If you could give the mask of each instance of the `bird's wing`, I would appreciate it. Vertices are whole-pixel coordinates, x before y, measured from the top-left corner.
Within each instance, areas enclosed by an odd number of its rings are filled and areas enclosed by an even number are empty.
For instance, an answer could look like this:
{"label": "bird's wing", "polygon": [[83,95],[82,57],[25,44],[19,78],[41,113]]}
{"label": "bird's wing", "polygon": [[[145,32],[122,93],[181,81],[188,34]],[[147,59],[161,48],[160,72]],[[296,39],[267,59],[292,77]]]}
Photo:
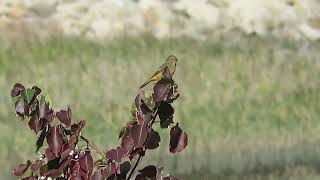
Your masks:
{"label": "bird's wing", "polygon": [[166,63],[162,65],[161,65],[153,75],[144,83],[140,86],[140,89],[147,85],[148,84],[153,81],[157,81],[160,80],[161,77],[164,69],[167,65],[168,67],[168,64]]}

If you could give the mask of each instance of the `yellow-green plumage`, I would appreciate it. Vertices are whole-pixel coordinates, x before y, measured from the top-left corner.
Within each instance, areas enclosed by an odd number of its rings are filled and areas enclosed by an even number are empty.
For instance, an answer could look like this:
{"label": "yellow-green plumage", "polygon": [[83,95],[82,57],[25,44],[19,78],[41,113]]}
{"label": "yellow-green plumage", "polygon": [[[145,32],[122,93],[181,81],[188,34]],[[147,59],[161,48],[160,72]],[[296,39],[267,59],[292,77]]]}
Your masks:
{"label": "yellow-green plumage", "polygon": [[166,67],[168,67],[170,74],[173,75],[175,71],[176,67],[176,63],[178,60],[175,55],[170,55],[167,59],[164,64],[160,66],[156,72],[144,83],[140,86],[140,89],[144,87],[151,82],[155,81],[159,81],[163,77],[163,73]]}

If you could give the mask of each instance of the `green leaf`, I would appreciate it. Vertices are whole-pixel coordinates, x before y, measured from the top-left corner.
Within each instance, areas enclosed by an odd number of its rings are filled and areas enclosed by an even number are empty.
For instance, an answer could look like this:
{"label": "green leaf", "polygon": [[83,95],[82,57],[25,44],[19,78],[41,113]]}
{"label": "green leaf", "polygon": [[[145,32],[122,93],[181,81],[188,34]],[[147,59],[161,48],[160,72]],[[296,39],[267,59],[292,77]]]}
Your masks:
{"label": "green leaf", "polygon": [[154,92],[150,91],[146,91],[145,94],[146,102],[144,103],[146,103],[148,107],[152,109],[154,107],[155,103],[154,104],[152,93]]}
{"label": "green leaf", "polygon": [[22,97],[29,103],[31,101],[35,94],[35,90],[33,89],[28,89],[30,88],[26,89],[25,93],[22,94]]}
{"label": "green leaf", "polygon": [[42,100],[44,100],[49,104],[49,108],[52,108],[53,104],[52,102],[52,98],[50,96],[47,91],[45,91],[41,94],[44,95],[41,97],[45,99]]}
{"label": "green leaf", "polygon": [[131,107],[131,113],[134,118],[136,117],[137,108],[136,107],[134,102]]}
{"label": "green leaf", "polygon": [[17,96],[13,98],[11,98],[12,105],[15,106],[17,101],[18,101],[22,98],[19,94],[19,96]]}

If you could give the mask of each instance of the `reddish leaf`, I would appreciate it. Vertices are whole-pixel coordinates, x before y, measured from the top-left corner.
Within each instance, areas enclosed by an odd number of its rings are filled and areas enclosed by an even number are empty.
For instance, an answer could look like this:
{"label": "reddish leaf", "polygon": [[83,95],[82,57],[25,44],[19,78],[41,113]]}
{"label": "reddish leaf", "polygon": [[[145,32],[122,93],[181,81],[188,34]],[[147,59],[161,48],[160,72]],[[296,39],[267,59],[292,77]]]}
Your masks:
{"label": "reddish leaf", "polygon": [[48,147],[47,149],[46,147],[45,154],[45,155],[48,160],[52,160],[56,158],[57,156],[50,150],[52,149]]}
{"label": "reddish leaf", "polygon": [[43,161],[42,160],[38,160],[32,164],[31,165],[31,171],[34,173],[39,170],[43,163]]}
{"label": "reddish leaf", "polygon": [[173,108],[169,103],[162,101],[159,106],[158,109],[158,113],[160,120],[160,124],[161,128],[168,128],[169,125],[174,123],[173,122],[172,118],[173,119],[174,110]]}
{"label": "reddish leaf", "polygon": [[136,113],[136,119],[139,125],[140,125],[144,124],[145,120],[144,122],[144,118],[142,114],[142,112],[141,114],[138,110]]}
{"label": "reddish leaf", "polygon": [[155,131],[152,128],[151,131],[147,141],[145,145],[146,149],[156,149],[158,146],[159,148],[159,146],[161,139],[159,133]]}
{"label": "reddish leaf", "polygon": [[71,123],[71,119],[72,115],[70,107],[69,106],[66,112],[66,110],[62,110],[56,113],[57,118],[61,121],[61,123],[65,124],[68,127],[70,127]]}
{"label": "reddish leaf", "polygon": [[45,139],[48,134],[48,130],[46,129],[41,130],[38,134],[38,135],[36,143],[36,152],[38,152],[38,151],[43,145],[43,143]]}
{"label": "reddish leaf", "polygon": [[71,138],[67,144],[64,144],[63,149],[62,147],[61,159],[65,159],[74,154],[75,154],[75,139]]}
{"label": "reddish leaf", "polygon": [[31,177],[27,177],[20,179],[23,180],[38,180],[38,177],[36,176],[29,176]]}
{"label": "reddish leaf", "polygon": [[153,178],[156,177],[157,173],[157,168],[155,166],[151,165],[150,165],[148,166],[147,166],[142,169],[137,172],[139,172],[145,176],[149,178]]}
{"label": "reddish leaf", "polygon": [[56,180],[67,180],[67,178],[63,177],[57,177]]}
{"label": "reddish leaf", "polygon": [[173,120],[173,116],[170,117],[164,120],[160,120],[160,127],[163,128],[168,128],[169,126],[170,125],[174,123]]}
{"label": "reddish leaf", "polygon": [[[144,104],[142,105],[141,106],[141,111],[137,111],[136,114],[136,120],[140,125],[149,123],[152,119],[152,111],[150,110],[151,111],[147,110],[148,111],[142,109],[144,109],[149,108]],[[147,108],[142,108],[145,107]]]}
{"label": "reddish leaf", "polygon": [[62,171],[69,165],[72,160],[73,159],[69,158],[64,160],[60,163],[59,170]]}
{"label": "reddish leaf", "polygon": [[82,129],[85,125],[85,120],[82,120],[77,123],[72,125],[71,128],[72,133],[76,135],[79,135]]}
{"label": "reddish leaf", "polygon": [[81,170],[80,167],[78,160],[74,165],[71,170],[71,175],[70,179],[75,180],[82,180],[80,173]]}
{"label": "reddish leaf", "polygon": [[28,123],[29,127],[37,134],[39,134],[40,129],[45,131],[46,126],[47,128],[48,123],[47,119],[41,118],[39,118],[38,114],[35,109],[35,111],[32,112],[30,116],[31,116],[30,121]]}
{"label": "reddish leaf", "polygon": [[167,98],[171,90],[171,85],[170,81],[163,79],[159,81],[158,81],[154,87],[153,90],[154,90],[153,97],[154,102],[159,102],[167,100]]}
{"label": "reddish leaf", "polygon": [[48,171],[47,164],[44,164],[40,166],[39,172],[39,176],[44,176],[47,171]]}
{"label": "reddish leaf", "polygon": [[98,169],[98,170],[94,172],[95,173],[91,176],[90,180],[104,180],[102,172],[102,169]]}
{"label": "reddish leaf", "polygon": [[128,161],[123,162],[120,166],[120,172],[121,172],[118,176],[119,179],[126,179],[126,176],[129,171],[130,171],[131,167],[131,163]]}
{"label": "reddish leaf", "polygon": [[122,157],[123,158],[127,151],[126,149],[119,147],[116,149],[112,149],[106,152],[106,155],[108,159],[113,160],[117,162],[121,162]]}
{"label": "reddish leaf", "polygon": [[126,151],[125,155],[126,153],[126,155],[130,154],[134,147],[134,141],[131,135],[131,129],[129,128],[128,127],[125,131],[125,132],[122,139],[121,148],[125,149]]}
{"label": "reddish leaf", "polygon": [[136,148],[142,147],[146,141],[149,130],[149,129],[146,125],[146,124],[141,125],[137,124],[135,125],[131,128],[131,135],[134,141],[134,144]]}
{"label": "reddish leaf", "polygon": [[46,114],[49,110],[49,106],[47,102],[46,102],[44,98],[41,98],[40,102],[39,103],[39,118],[44,118]]}
{"label": "reddish leaf", "polygon": [[143,91],[141,92],[136,96],[135,101],[135,105],[138,111],[140,111],[144,114],[148,112],[151,112],[150,108],[147,106],[145,102],[146,102],[146,99]]}
{"label": "reddish leaf", "polygon": [[58,157],[54,159],[48,161],[47,165],[47,169],[48,171],[54,169],[58,169],[60,166],[60,158]]}
{"label": "reddish leaf", "polygon": [[46,114],[44,118],[45,119],[49,122],[47,123],[51,123],[53,120],[55,116],[54,117],[54,112],[51,108]]}
{"label": "reddish leaf", "polygon": [[86,173],[91,173],[91,172],[93,168],[93,159],[90,153],[90,151],[86,151],[86,153],[82,156],[80,157],[78,161],[81,169]]}
{"label": "reddish leaf", "polygon": [[145,102],[144,92],[140,92],[137,96],[135,100],[135,105],[137,109],[136,108],[135,115],[136,119],[139,124],[148,123],[151,119],[152,112]]}
{"label": "reddish leaf", "polygon": [[32,163],[28,160],[26,164],[22,164],[18,165],[14,168],[13,173],[15,176],[22,176],[27,170],[31,164]]}
{"label": "reddish leaf", "polygon": [[152,110],[148,107],[146,103],[143,102],[140,107],[141,111],[144,116],[147,116],[152,114]]}
{"label": "reddish leaf", "polygon": [[83,180],[83,178],[79,175],[75,175],[77,176],[72,176],[68,179],[73,180]]}
{"label": "reddish leaf", "polygon": [[127,129],[131,127],[136,124],[137,124],[137,121],[136,120],[132,120],[128,122],[127,122],[125,126],[121,128],[123,129],[120,130],[119,137],[119,138],[123,137],[124,134],[126,130]]}
{"label": "reddish leaf", "polygon": [[31,128],[29,129],[35,130],[33,131],[37,134],[41,128],[42,127],[38,127],[38,123],[39,125],[38,121],[40,120],[37,110],[36,110],[32,112],[31,111],[30,117],[31,115],[30,121],[28,123],[29,127]]}
{"label": "reddish leaf", "polygon": [[47,171],[45,175],[45,176],[53,178],[55,178],[59,176],[63,173],[63,171],[59,169],[52,169],[48,171]]}
{"label": "reddish leaf", "polygon": [[141,148],[137,148],[131,151],[129,158],[131,159],[138,154],[139,154],[143,155],[144,151],[143,147],[139,147]]}
{"label": "reddish leaf", "polygon": [[91,175],[91,171],[90,173],[86,172],[81,169],[80,168],[80,173],[79,171],[81,178],[82,176],[82,180],[89,180],[89,179]]}
{"label": "reddish leaf", "polygon": [[145,99],[144,94],[144,92],[138,92],[140,93],[136,96],[135,101],[135,105],[138,110],[140,110],[140,107],[144,102],[143,98],[144,99]]}
{"label": "reddish leaf", "polygon": [[181,129],[177,124],[176,126],[171,128],[170,133],[170,147],[169,149],[171,153],[176,153],[181,151],[185,149],[187,145],[188,141],[188,137],[186,133],[183,131]]}
{"label": "reddish leaf", "polygon": [[40,119],[38,114],[37,109],[30,114],[31,117],[29,122],[28,123],[29,127],[33,130],[34,130],[34,131],[37,135],[39,131],[44,128],[46,120],[44,119]]}
{"label": "reddish leaf", "polygon": [[49,133],[47,136],[47,142],[49,147],[53,153],[54,154],[57,156],[59,156],[63,143],[63,137],[60,130],[59,126],[54,126],[50,128]]}
{"label": "reddish leaf", "polygon": [[107,167],[104,169],[103,169],[102,173],[104,178],[108,178],[114,174],[115,174],[116,170],[117,167],[116,167],[115,163],[109,163]]}
{"label": "reddish leaf", "polygon": [[23,118],[28,115],[28,108],[27,104],[23,98],[22,98],[16,102],[15,105],[15,110],[18,115]]}
{"label": "reddish leaf", "polygon": [[148,180],[147,177],[142,174],[138,174],[135,178],[135,180]]}
{"label": "reddish leaf", "polygon": [[23,91],[25,91],[25,87],[22,85],[18,83],[16,83],[11,91],[11,97],[16,97],[22,94]]}
{"label": "reddish leaf", "polygon": [[54,117],[54,113],[52,109],[49,108],[49,103],[45,101],[45,99],[43,96],[40,100],[39,105],[39,118],[41,119],[45,119],[50,123],[51,123]]}

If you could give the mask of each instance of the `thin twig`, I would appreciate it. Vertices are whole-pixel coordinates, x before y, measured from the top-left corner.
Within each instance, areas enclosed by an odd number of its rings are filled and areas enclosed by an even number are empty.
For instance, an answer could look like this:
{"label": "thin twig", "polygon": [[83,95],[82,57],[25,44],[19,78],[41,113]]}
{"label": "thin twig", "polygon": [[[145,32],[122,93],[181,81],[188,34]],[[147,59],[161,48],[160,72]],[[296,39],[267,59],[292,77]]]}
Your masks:
{"label": "thin twig", "polygon": [[95,152],[100,155],[104,160],[105,158],[105,157],[104,153],[100,152],[97,147],[89,142],[89,140],[81,135],[80,138],[81,139],[85,141],[87,145],[87,147],[90,146],[93,150]]}

